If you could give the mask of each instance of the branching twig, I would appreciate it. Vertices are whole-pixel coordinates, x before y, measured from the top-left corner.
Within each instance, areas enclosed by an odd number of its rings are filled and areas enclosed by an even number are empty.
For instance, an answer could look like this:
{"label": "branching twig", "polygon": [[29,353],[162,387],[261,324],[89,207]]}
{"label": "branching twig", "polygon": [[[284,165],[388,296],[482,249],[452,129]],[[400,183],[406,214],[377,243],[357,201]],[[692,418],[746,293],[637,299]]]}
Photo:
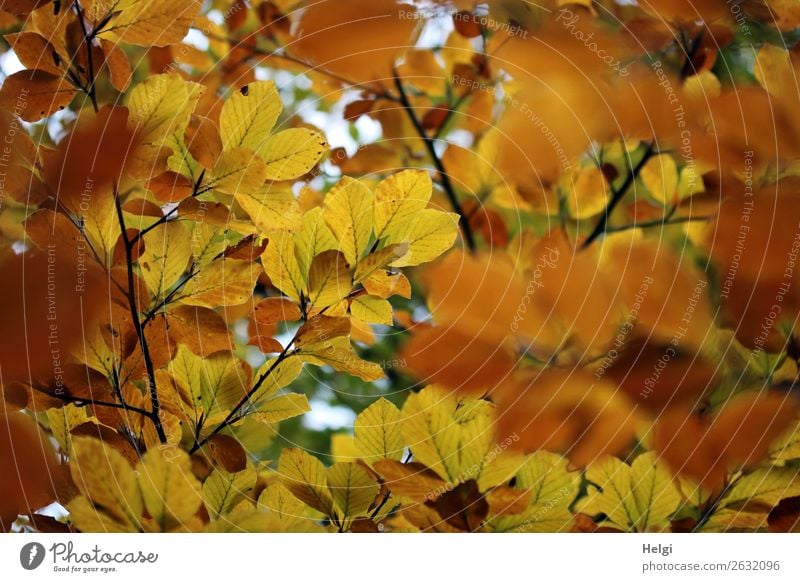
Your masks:
{"label": "branching twig", "polygon": [[378,90],[377,88],[349,79],[343,76],[324,69],[318,66],[286,53],[280,53],[263,49],[253,44],[235,38],[222,36],[212,34],[205,32],[207,37],[217,41],[230,43],[235,48],[241,46],[252,53],[241,60],[241,63],[245,62],[254,55],[258,55],[267,59],[272,59],[283,60],[303,67],[310,71],[323,75],[337,82],[347,86],[365,91],[375,96],[394,102],[400,101],[397,97],[385,91]]}
{"label": "branching twig", "polygon": [[88,68],[87,75],[87,83],[84,90],[90,99],[95,112],[99,111],[96,94],[95,81],[95,73],[94,69],[92,45],[94,38],[94,32],[90,33],[86,26],[84,10],[81,6],[79,1],[75,0],[74,5],[83,36],[86,47],[87,55],[87,64]]}
{"label": "branching twig", "polygon": [[[197,440],[188,453],[192,454],[201,448],[212,438],[225,428],[229,426],[240,419],[237,415],[242,408],[251,401],[252,396],[257,392],[275,369],[287,358],[291,355],[290,349],[296,340],[292,339],[278,356],[274,359],[272,364],[256,381],[253,386],[246,394],[229,412],[226,416],[208,435],[201,439]],[[195,431],[199,434],[199,430]]]}
{"label": "branching twig", "polygon": [[[172,209],[162,216],[152,224],[136,233],[130,240],[132,246],[136,244],[141,238],[159,226],[165,223],[178,212],[179,204],[172,208]],[[204,179],[206,170],[203,169],[193,186],[193,190],[190,196],[191,198],[195,198],[209,190],[201,190],[201,186]]]}
{"label": "branching twig", "polygon": [[459,202],[452,184],[441,159],[436,151],[435,145],[436,139],[428,135],[417,116],[403,86],[401,79],[395,70],[394,82],[399,94],[401,103],[420,138],[421,138],[440,176],[442,187],[453,209],[459,216],[459,221],[466,244],[470,251],[475,251],[475,241],[466,216]]}
{"label": "branching twig", "polygon": [[125,249],[128,284],[127,296],[131,315],[144,361],[149,385],[149,392],[152,410],[150,416],[160,441],[164,444],[167,440],[160,418],[160,407],[155,376],[155,371],[144,330],[140,317],[135,295],[136,291],[133,268],[133,244],[127,233],[119,193],[115,186],[114,191],[114,197],[118,220]]}
{"label": "branching twig", "polygon": [[624,181],[618,189],[612,191],[612,195],[599,221],[593,230],[581,246],[584,249],[591,245],[594,241],[606,232],[607,223],[612,212],[622,199],[628,190],[633,184],[644,166],[655,153],[655,149],[654,142],[649,142],[640,160],[635,166],[631,167]]}
{"label": "branching twig", "polygon": [[31,385],[33,389],[47,396],[80,406],[98,406],[124,410],[134,412],[143,416],[150,418],[151,414],[150,411],[134,406],[128,404],[104,401],[91,398],[81,397],[64,394],[54,393],[34,385]]}

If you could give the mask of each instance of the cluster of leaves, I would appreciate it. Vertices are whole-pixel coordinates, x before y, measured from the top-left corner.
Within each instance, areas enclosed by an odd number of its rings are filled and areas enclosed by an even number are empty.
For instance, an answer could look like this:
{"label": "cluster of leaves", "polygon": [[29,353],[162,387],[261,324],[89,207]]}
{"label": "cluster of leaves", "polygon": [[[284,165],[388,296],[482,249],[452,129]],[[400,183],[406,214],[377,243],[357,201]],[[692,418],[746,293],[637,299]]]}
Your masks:
{"label": "cluster of leaves", "polygon": [[[798,254],[800,250],[800,102],[796,82],[800,14],[794,2],[704,0],[488,2],[458,0],[422,5],[385,0],[307,2],[303,0],[2,0],[0,28],[22,67],[0,85],[0,271],[0,298],[7,307],[0,325],[0,467],[15,478],[0,484],[2,528],[48,531],[795,531],[800,521],[800,456],[797,388],[800,369]],[[325,400],[350,407],[355,425],[336,434],[309,429],[299,418]],[[344,118],[358,149],[330,149],[323,128]],[[55,502],[67,510],[56,519],[36,510]],[[379,125],[380,141],[360,132]]]}

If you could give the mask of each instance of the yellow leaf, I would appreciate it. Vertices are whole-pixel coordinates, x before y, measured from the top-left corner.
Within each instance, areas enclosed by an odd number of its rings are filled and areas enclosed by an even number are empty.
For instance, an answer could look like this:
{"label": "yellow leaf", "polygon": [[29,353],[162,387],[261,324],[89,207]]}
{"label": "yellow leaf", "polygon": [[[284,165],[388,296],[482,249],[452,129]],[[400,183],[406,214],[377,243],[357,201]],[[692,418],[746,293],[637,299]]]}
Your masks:
{"label": "yellow leaf", "polygon": [[389,245],[375,252],[371,253],[357,263],[354,275],[354,283],[358,284],[367,279],[377,271],[385,267],[392,262],[401,258],[408,252],[408,245],[406,243]]}
{"label": "yellow leaf", "polygon": [[260,270],[255,264],[248,261],[226,259],[215,261],[208,265],[200,275],[196,276],[186,285],[184,293],[180,296],[180,301],[185,304],[203,307],[216,308],[223,306],[241,305],[251,298]]}
{"label": "yellow leaf", "polygon": [[331,436],[331,455],[334,462],[349,462],[362,458],[357,449],[354,437],[347,434],[338,433]]}
{"label": "yellow leaf", "polygon": [[362,282],[364,287],[370,295],[386,298],[397,295],[407,298],[411,298],[411,288],[410,283],[403,273],[390,274],[383,270],[380,270],[375,272]]}
{"label": "yellow leaf", "polygon": [[277,358],[269,359],[264,363],[255,376],[257,383],[261,377],[265,378],[257,391],[253,393],[250,399],[250,403],[257,408],[260,407],[260,403],[273,396],[281,389],[287,386],[297,378],[302,370],[303,366],[303,362],[300,358],[292,357],[288,357],[279,362]]}
{"label": "yellow leaf", "polygon": [[446,251],[453,245],[458,233],[458,214],[443,212],[431,209],[425,209],[417,213],[414,220],[406,224],[404,228],[386,238],[387,244],[404,243],[409,243],[408,251],[403,257],[389,264],[396,267],[414,266],[431,261]]}
{"label": "yellow leaf", "polygon": [[222,108],[220,115],[220,135],[224,150],[240,147],[245,147],[263,156],[263,149],[272,130],[282,110],[282,104],[274,81],[256,81],[241,88],[227,99]]}
{"label": "yellow leaf", "polygon": [[688,78],[684,83],[684,92],[687,97],[700,103],[705,104],[708,100],[719,97],[721,92],[721,83],[715,74],[708,70],[704,70]]}
{"label": "yellow leaf", "polygon": [[640,176],[645,186],[653,197],[665,206],[675,204],[678,188],[679,180],[677,167],[674,159],[668,155],[659,155],[650,159],[641,170]]}
{"label": "yellow leaf", "polygon": [[311,318],[299,328],[295,335],[295,347],[302,347],[309,344],[315,344],[338,337],[349,335],[351,330],[351,320],[346,317],[334,317],[323,315],[319,315]]}
{"label": "yellow leaf", "polygon": [[387,178],[378,184],[375,190],[374,209],[374,226],[376,238],[380,239],[401,231],[415,216],[419,212],[426,208],[432,193],[432,184],[429,173],[424,170],[405,170]]}
{"label": "yellow leaf", "polygon": [[430,468],[449,483],[454,484],[477,478],[485,462],[493,439],[491,428],[492,420],[488,402],[471,399],[460,403],[435,387],[428,387],[418,393],[409,396],[402,409],[402,433],[415,459]]}
{"label": "yellow leaf", "polygon": [[50,430],[65,455],[70,456],[72,440],[71,430],[77,426],[89,421],[85,407],[80,407],[74,404],[69,404],[59,408],[47,409],[46,413]]}
{"label": "yellow leaf", "polygon": [[800,459],[800,421],[792,425],[781,438],[774,443],[771,448],[770,457],[774,465],[781,466],[792,460]]}
{"label": "yellow leaf", "polygon": [[166,46],[179,43],[186,35],[192,23],[199,13],[202,4],[201,0],[121,0],[112,7],[114,15],[98,36],[103,38],[118,39],[123,42],[140,46]]}
{"label": "yellow leaf", "polygon": [[133,88],[128,99],[129,123],[137,132],[138,137],[143,143],[158,144],[173,134],[183,135],[196,104],[203,90],[203,86],[185,81],[177,74],[159,74],[147,78]]}
{"label": "yellow leaf", "polygon": [[204,531],[212,533],[271,533],[283,531],[281,521],[273,513],[260,511],[248,501],[241,501],[228,513],[209,523]]}
{"label": "yellow leaf", "polygon": [[363,360],[355,353],[349,339],[345,337],[338,337],[322,342],[308,345],[301,348],[300,352],[308,362],[318,366],[327,365],[338,371],[344,372],[358,377],[366,381],[374,381],[383,377],[383,371],[379,365]]}
{"label": "yellow leaf", "polygon": [[800,476],[795,469],[787,467],[768,467],[755,470],[735,480],[734,484],[726,494],[720,503],[722,507],[730,506],[739,503],[747,503],[760,502],[771,507],[777,505],[783,499],[800,495]]}
{"label": "yellow leaf", "polygon": [[353,300],[350,307],[352,316],[356,319],[370,323],[388,325],[392,325],[393,321],[393,313],[391,304],[385,299],[369,295],[359,297]]}
{"label": "yellow leaf", "polygon": [[96,507],[85,497],[79,496],[70,501],[66,506],[69,513],[69,521],[79,530],[84,532],[121,533],[125,533],[138,531],[138,527],[132,524],[128,521],[120,522],[103,510]]}
{"label": "yellow leaf", "polygon": [[142,513],[143,503],[135,472],[126,459],[115,449],[94,438],[73,438],[73,453],[69,466],[73,481],[82,495],[93,504],[100,506],[117,521],[132,529],[138,529]]}
{"label": "yellow leaf", "polygon": [[278,470],[283,484],[295,497],[310,507],[326,515],[331,515],[333,510],[333,499],[328,489],[325,468],[319,460],[302,450],[293,448],[287,448],[282,451],[279,461]]}
{"label": "yellow leaf", "polygon": [[347,296],[352,288],[351,275],[344,257],[340,252],[332,250],[317,255],[312,261],[308,277],[309,301],[315,311],[336,304]]}
{"label": "yellow leaf", "polygon": [[272,191],[267,189],[251,193],[239,191],[235,193],[236,200],[250,217],[260,233],[267,234],[277,231],[295,231],[301,226],[301,211],[297,200],[290,191]]}
{"label": "yellow leaf", "polygon": [[280,232],[270,237],[268,245],[261,258],[266,273],[273,285],[296,302],[300,302],[300,296],[305,293],[305,279],[300,270],[295,252],[295,244],[291,234],[284,232]]}
{"label": "yellow leaf", "polygon": [[325,251],[336,250],[338,245],[336,239],[324,220],[322,208],[316,207],[307,212],[303,217],[302,226],[294,238],[294,243],[297,263],[304,280],[306,281],[313,258]]}
{"label": "yellow leaf", "polygon": [[533,492],[531,503],[554,506],[568,507],[578,494],[580,487],[581,479],[580,472],[568,469],[569,463],[568,459],[556,454],[545,451],[538,451],[527,457],[524,463],[516,473],[516,486],[523,489],[528,489]]}
{"label": "yellow leaf", "polygon": [[304,504],[299,500],[280,482],[274,482],[267,487],[260,495],[258,501],[258,505],[267,508],[274,513],[284,526],[288,528],[304,519],[306,508]]}
{"label": "yellow leaf", "polygon": [[184,223],[179,221],[168,221],[158,226],[143,236],[145,251],[140,255],[139,262],[141,275],[154,298],[163,297],[166,293],[179,279],[186,270],[192,257],[191,240],[188,229]]}
{"label": "yellow leaf", "polygon": [[605,457],[593,463],[587,468],[586,477],[590,484],[588,496],[580,501],[579,510],[590,515],[605,514],[607,525],[627,531],[660,531],[668,528],[670,519],[681,504],[681,495],[671,474],[657,461],[654,453],[646,453],[637,457],[630,466],[613,457]]}
{"label": "yellow leaf", "polygon": [[291,393],[277,396],[258,404],[258,411],[254,413],[257,418],[265,422],[271,423],[275,423],[304,414],[311,410],[307,398],[304,394]]}
{"label": "yellow leaf", "polygon": [[303,128],[294,128],[279,132],[269,138],[259,152],[267,166],[267,178],[278,181],[295,179],[309,172],[316,164],[329,147],[323,135],[315,131]]}
{"label": "yellow leaf", "polygon": [[197,512],[202,502],[200,483],[192,473],[190,459],[186,452],[176,447],[162,446],[147,450],[139,464],[139,479],[144,505],[150,515],[159,526],[161,531],[166,532],[189,521]]}
{"label": "yellow leaf", "polygon": [[337,463],[327,469],[326,474],[328,486],[340,515],[345,519],[361,516],[365,516],[380,489],[378,485],[364,468],[355,463]]}
{"label": "yellow leaf", "polygon": [[359,454],[366,462],[371,463],[383,459],[401,460],[405,446],[400,423],[401,414],[399,410],[390,402],[384,398],[380,398],[358,415],[354,423],[355,445]]}
{"label": "yellow leaf", "polygon": [[251,150],[244,148],[235,148],[223,152],[220,156],[208,182],[207,187],[212,187],[218,191],[227,194],[243,193],[248,194],[257,190],[265,183],[267,171],[263,161]]}
{"label": "yellow leaf", "polygon": [[569,182],[568,187],[567,205],[570,216],[577,218],[586,218],[596,215],[604,210],[608,202],[607,182],[600,168],[593,166],[578,169],[568,177]]}
{"label": "yellow leaf", "polygon": [[369,242],[372,232],[373,193],[362,183],[349,177],[343,177],[325,196],[323,212],[324,219],[338,241],[339,248],[344,254],[350,265],[355,265]]}
{"label": "yellow leaf", "polygon": [[773,96],[780,97],[785,95],[793,90],[795,86],[795,76],[789,52],[782,48],[766,42],[758,51],[753,68],[754,75],[762,87]]}
{"label": "yellow leaf", "polygon": [[210,516],[215,519],[226,513],[232,506],[255,486],[257,475],[256,471],[250,467],[236,473],[231,473],[218,469],[211,473],[202,486],[202,498]]}
{"label": "yellow leaf", "polygon": [[710,533],[719,532],[744,532],[751,533],[766,530],[768,526],[768,520],[769,514],[766,512],[750,512],[739,509],[721,509],[713,514],[706,524],[701,529],[701,531]]}
{"label": "yellow leaf", "polygon": [[192,226],[191,244],[192,250],[192,260],[196,267],[203,268],[205,267],[223,252],[228,242],[224,234],[220,234],[216,228],[205,222],[195,222]]}

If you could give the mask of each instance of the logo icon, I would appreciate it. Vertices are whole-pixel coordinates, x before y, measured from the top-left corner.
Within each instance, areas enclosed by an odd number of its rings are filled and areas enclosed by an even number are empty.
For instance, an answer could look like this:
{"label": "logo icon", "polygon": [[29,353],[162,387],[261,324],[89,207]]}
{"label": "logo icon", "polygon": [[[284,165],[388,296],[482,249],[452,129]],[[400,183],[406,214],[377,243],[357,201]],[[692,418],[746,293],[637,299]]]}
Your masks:
{"label": "logo icon", "polygon": [[34,570],[42,564],[46,554],[44,546],[37,542],[30,542],[23,546],[20,552],[20,562],[23,568],[27,570]]}

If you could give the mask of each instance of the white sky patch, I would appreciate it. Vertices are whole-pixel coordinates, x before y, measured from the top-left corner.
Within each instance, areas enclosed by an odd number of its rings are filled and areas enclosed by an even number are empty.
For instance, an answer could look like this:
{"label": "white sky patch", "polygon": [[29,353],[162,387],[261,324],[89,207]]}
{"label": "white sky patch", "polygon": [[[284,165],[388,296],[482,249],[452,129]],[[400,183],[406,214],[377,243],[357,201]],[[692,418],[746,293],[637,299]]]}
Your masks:
{"label": "white sky patch", "polygon": [[185,37],[183,43],[191,45],[202,51],[208,50],[209,46],[209,40],[203,33],[198,30],[194,29],[190,29]]}
{"label": "white sky patch", "polygon": [[17,56],[13,51],[9,50],[0,56],[0,69],[7,77],[17,72],[26,69],[19,60]]}
{"label": "white sky patch", "polygon": [[303,425],[310,430],[321,431],[327,429],[332,429],[351,428],[356,418],[356,414],[348,408],[341,406],[334,406],[320,399],[312,399],[310,402],[311,411],[302,416]]}

